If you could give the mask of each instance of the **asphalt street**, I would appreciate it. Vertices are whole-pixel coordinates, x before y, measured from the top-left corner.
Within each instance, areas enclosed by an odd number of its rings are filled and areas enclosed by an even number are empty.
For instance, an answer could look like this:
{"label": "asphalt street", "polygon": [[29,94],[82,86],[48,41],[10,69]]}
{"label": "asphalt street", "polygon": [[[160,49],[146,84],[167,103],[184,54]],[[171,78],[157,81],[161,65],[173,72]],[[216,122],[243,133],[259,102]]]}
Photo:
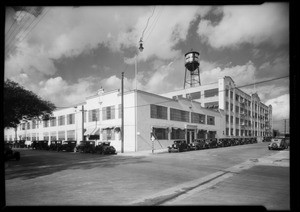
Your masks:
{"label": "asphalt street", "polygon": [[109,205],[262,205],[269,209],[289,209],[290,205],[289,197],[289,150],[279,151],[269,151],[267,147],[268,143],[259,143],[221,148],[175,153],[162,152],[155,154],[145,153],[122,153],[107,156],[79,153],[54,152],[26,149],[18,149],[21,153],[21,161],[7,161],[5,171],[5,190],[6,206],[12,206],[27,205],[31,206],[90,205],[96,206]]}

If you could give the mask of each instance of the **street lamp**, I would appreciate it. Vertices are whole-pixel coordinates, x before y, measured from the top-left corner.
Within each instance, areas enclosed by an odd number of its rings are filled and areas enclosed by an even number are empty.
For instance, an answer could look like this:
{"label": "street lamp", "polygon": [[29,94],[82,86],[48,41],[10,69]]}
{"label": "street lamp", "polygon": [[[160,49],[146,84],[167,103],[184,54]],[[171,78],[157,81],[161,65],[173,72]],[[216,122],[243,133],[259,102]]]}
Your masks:
{"label": "street lamp", "polygon": [[[137,68],[138,70],[137,65],[138,54],[139,52],[136,53],[135,62],[135,88],[136,92],[135,97],[135,107],[136,105],[135,110],[135,153],[137,150]],[[139,43],[139,51],[142,52],[144,48],[143,46],[143,42],[141,38],[140,40]]]}

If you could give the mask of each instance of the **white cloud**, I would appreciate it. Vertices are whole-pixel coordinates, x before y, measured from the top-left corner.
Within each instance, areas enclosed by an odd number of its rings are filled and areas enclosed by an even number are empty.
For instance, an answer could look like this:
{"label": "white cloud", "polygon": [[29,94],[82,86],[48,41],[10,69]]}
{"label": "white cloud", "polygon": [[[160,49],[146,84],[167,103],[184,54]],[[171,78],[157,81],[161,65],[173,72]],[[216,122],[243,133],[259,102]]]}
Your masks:
{"label": "white cloud", "polygon": [[219,66],[211,70],[207,69],[207,70],[201,73],[201,81],[205,82],[205,84],[216,82],[219,77],[230,76],[234,81],[236,85],[237,86],[241,86],[246,85],[253,82],[254,78],[254,74],[256,70],[256,68],[253,63],[250,61],[244,65],[239,65],[231,67],[227,67],[223,69],[222,70]]}
{"label": "white cloud", "polygon": [[279,96],[275,98],[271,99],[266,102],[266,106],[267,105],[271,104],[273,109],[273,117],[274,121],[278,120],[289,119],[290,107],[290,103],[289,105],[290,99],[290,98],[289,94],[285,94],[280,96]]}
{"label": "white cloud", "polygon": [[263,42],[269,42],[276,46],[283,44],[288,44],[289,40],[289,18],[288,3],[265,3],[261,5],[231,6],[226,6],[222,7],[223,17],[221,21],[217,25],[213,25],[209,20],[203,20],[199,23],[198,30],[199,35],[214,48],[231,47],[236,47],[240,44],[245,43],[259,44]]}

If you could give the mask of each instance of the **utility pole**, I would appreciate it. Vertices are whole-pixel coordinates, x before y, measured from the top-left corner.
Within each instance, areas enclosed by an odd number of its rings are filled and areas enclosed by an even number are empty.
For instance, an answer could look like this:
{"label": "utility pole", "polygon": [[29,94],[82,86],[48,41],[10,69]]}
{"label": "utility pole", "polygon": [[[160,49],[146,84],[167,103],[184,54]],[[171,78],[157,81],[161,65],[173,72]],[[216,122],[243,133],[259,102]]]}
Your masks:
{"label": "utility pole", "polygon": [[124,151],[124,72],[122,72],[121,81],[121,153],[125,152]]}
{"label": "utility pole", "polygon": [[84,141],[84,105],[82,105],[82,141]]}

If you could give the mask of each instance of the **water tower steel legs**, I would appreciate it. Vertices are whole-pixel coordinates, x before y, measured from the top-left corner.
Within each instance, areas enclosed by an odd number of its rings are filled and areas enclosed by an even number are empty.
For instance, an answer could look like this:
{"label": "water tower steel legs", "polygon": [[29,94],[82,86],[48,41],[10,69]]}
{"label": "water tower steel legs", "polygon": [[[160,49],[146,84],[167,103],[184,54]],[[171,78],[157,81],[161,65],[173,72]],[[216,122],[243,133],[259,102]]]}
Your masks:
{"label": "water tower steel legs", "polygon": [[200,77],[200,73],[199,66],[197,69],[193,71],[189,71],[190,75],[190,80],[188,80],[189,77],[187,75],[187,71],[189,70],[185,69],[184,89],[187,83],[190,87],[192,87],[196,85],[201,85]]}

